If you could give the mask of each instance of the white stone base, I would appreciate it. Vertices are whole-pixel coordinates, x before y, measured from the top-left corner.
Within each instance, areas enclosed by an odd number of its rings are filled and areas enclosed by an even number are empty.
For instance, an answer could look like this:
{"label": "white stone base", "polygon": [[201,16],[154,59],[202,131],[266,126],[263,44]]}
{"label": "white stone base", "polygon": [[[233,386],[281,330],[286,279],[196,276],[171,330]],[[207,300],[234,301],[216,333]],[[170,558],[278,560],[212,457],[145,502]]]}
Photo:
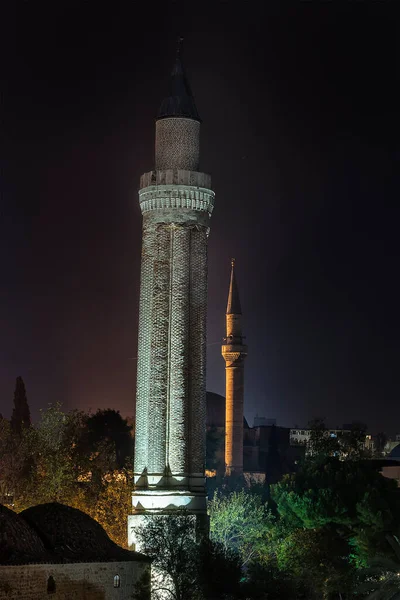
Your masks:
{"label": "white stone base", "polygon": [[184,510],[198,519],[200,529],[207,530],[207,514],[206,497],[204,494],[198,495],[185,491],[151,491],[133,492],[132,497],[133,514],[128,516],[128,545],[130,548],[140,552],[140,543],[138,546],[134,529],[144,524],[146,517],[153,515],[172,515],[180,510]]}

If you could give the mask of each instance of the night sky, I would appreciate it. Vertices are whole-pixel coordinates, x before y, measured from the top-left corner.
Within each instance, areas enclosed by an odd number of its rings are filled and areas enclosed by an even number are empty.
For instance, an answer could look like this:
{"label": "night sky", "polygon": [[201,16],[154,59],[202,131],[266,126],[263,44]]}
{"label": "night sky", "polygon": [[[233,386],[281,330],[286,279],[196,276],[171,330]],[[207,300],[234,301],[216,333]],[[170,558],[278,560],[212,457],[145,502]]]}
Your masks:
{"label": "night sky", "polygon": [[235,257],[249,354],[246,363],[245,415],[252,424],[255,413],[277,419],[278,425],[305,425],[313,416],[326,416],[330,427],[361,419],[373,431],[400,432],[399,147],[399,22],[395,2],[271,2],[157,3],[27,2],[2,4],[0,17],[2,110],[0,248],[0,413],[10,416],[16,376],[23,376],[33,416],[50,402],[62,401],[65,408],[118,408],[123,415],[133,415],[136,362],[141,226],[137,192],[140,174],[154,168],[154,117],[167,88],[178,34],[184,36],[184,63],[202,120],[201,170],[211,173],[216,196],[209,243],[208,390],[224,394],[224,362],[220,354],[231,257]]}

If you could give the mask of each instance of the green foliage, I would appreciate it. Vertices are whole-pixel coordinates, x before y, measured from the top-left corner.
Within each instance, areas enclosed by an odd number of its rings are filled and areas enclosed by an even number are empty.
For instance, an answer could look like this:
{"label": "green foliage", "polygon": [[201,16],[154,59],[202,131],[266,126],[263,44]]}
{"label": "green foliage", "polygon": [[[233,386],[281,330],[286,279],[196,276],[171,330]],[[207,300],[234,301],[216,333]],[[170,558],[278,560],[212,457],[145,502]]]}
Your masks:
{"label": "green foliage", "polygon": [[310,431],[309,446],[309,453],[314,457],[320,457],[337,456],[340,451],[340,447],[338,438],[329,436],[329,434],[324,419],[320,418],[315,418],[309,422]]}
{"label": "green foliage", "polygon": [[232,549],[226,549],[220,544],[208,539],[203,539],[199,546],[198,581],[203,598],[234,598],[238,595],[240,595],[242,574],[241,571],[241,560],[239,555]]}
{"label": "green foliage", "polygon": [[[337,544],[344,542],[348,545],[345,555],[353,568],[363,568],[371,558],[382,552],[388,554],[386,535],[398,531],[400,514],[400,501],[395,482],[385,478],[376,471],[373,464],[364,462],[341,461],[336,458],[328,458],[324,462],[311,460],[304,463],[297,474],[285,477],[281,482],[272,487],[272,495],[276,503],[279,515],[288,528],[294,533],[301,529],[308,530],[317,530],[328,539],[334,530]],[[332,553],[335,546],[331,540]]]}
{"label": "green foliage", "polygon": [[206,468],[211,470],[215,469],[217,470],[224,466],[224,458],[223,454],[224,440],[224,432],[220,430],[215,426],[211,426],[207,431],[206,436]]}
{"label": "green foliage", "polygon": [[391,558],[384,555],[377,555],[364,570],[360,572],[359,577],[361,583],[355,590],[365,597],[365,593],[368,593],[367,600],[400,600],[400,543],[397,536],[387,535],[387,542],[393,552]]}
{"label": "green foliage", "polygon": [[1,480],[0,484],[1,502],[5,504],[13,504],[17,498],[24,494],[33,466],[32,453],[32,430],[29,428],[22,428],[20,432],[16,433],[12,428],[10,422],[4,419],[0,419],[0,462]]}
{"label": "green foliage", "polygon": [[29,449],[32,465],[30,475],[27,479],[23,497],[16,498],[16,505],[21,509],[29,505],[55,501],[70,504],[77,488],[78,476],[88,468],[88,463],[86,457],[78,457],[77,452],[78,444],[84,421],[84,414],[76,411],[65,414],[61,409],[61,405],[57,403],[49,406],[46,411],[42,411],[37,427],[31,429]]}
{"label": "green foliage", "polygon": [[146,570],[144,574],[140,578],[137,582],[135,586],[135,590],[132,597],[133,600],[151,600],[151,575],[149,570]]}
{"label": "green foliage", "polygon": [[123,448],[123,443],[118,443],[131,429],[115,410],[99,411],[93,416],[79,411],[63,412],[60,404],[56,403],[41,412],[39,421],[36,426],[24,428],[17,434],[6,419],[0,419],[0,466],[1,472],[0,501],[19,511],[37,504],[55,501],[79,508],[100,522],[112,539],[121,545],[126,546],[126,517],[130,509],[132,482],[132,474],[129,460],[122,468],[117,468],[116,447]]}
{"label": "green foliage", "polygon": [[86,441],[89,451],[93,452],[97,452],[104,457],[107,462],[115,461],[110,466],[109,470],[123,468],[129,458],[130,459],[133,453],[133,442],[131,434],[132,426],[129,426],[126,420],[122,418],[119,412],[112,409],[99,410],[94,414],[89,416],[86,421]]}
{"label": "green foliage", "polygon": [[340,440],[342,458],[353,461],[371,457],[371,452],[365,447],[366,437],[366,424],[355,421],[351,425],[350,432],[345,432]]}
{"label": "green foliage", "polygon": [[[113,471],[104,475],[102,479],[102,487],[94,502],[91,501],[90,495],[86,494],[82,504],[82,509],[89,514],[103,526],[111,539],[121,546],[126,547],[127,543],[126,523],[127,515],[131,512],[133,481],[133,473],[130,467]],[[78,504],[77,508],[81,508]]]}
{"label": "green foliage", "polygon": [[291,576],[307,593],[307,598],[329,598],[332,594],[337,596],[338,592],[349,592],[352,586],[353,570],[349,557],[349,548],[346,540],[337,535],[336,531],[331,529],[299,529],[293,531],[280,546],[277,556],[278,565],[280,569]]}
{"label": "green foliage", "polygon": [[353,461],[371,457],[371,452],[366,447],[366,425],[355,421],[351,425],[350,431],[341,433],[337,438],[336,434],[331,436],[323,418],[317,418],[309,421],[310,433],[310,437],[308,447],[308,454],[315,459],[325,460],[328,457],[337,457],[343,460],[349,460]]}
{"label": "green foliage", "polygon": [[152,576],[152,594],[154,598],[166,598],[170,597],[176,600],[204,600],[208,598],[233,598],[240,593],[240,559],[234,551],[225,549],[222,545],[206,539],[196,537],[196,518],[183,510],[173,515],[164,515],[146,516],[143,524],[135,529],[135,534],[141,551],[153,559]]}
{"label": "green foliage", "polygon": [[221,544],[225,551],[232,550],[236,551],[241,559],[242,565],[246,565],[260,554],[264,542],[274,522],[274,517],[262,501],[261,496],[242,490],[224,496],[220,493],[216,492],[213,499],[209,504],[210,526],[210,534],[212,540]]}
{"label": "green foliage", "polygon": [[301,582],[294,580],[292,576],[288,573],[279,569],[275,561],[272,560],[266,563],[261,563],[257,562],[251,563],[246,571],[246,579],[242,586],[243,597],[253,600],[293,600],[299,598],[306,598],[305,591],[302,586]]}
{"label": "green foliage", "polygon": [[[365,565],[381,554],[393,560],[396,552],[387,542],[399,528],[400,510],[400,498],[395,482],[381,476],[371,461],[344,461],[334,457],[323,458],[313,456],[305,461],[295,474],[286,476],[277,484],[270,487],[277,512],[276,516],[271,515],[259,496],[246,492],[217,493],[209,506],[211,537],[222,544],[223,548],[237,551],[241,559],[244,579],[242,590],[246,597],[254,599],[275,599],[350,598]],[[382,570],[379,577],[386,577]]]}

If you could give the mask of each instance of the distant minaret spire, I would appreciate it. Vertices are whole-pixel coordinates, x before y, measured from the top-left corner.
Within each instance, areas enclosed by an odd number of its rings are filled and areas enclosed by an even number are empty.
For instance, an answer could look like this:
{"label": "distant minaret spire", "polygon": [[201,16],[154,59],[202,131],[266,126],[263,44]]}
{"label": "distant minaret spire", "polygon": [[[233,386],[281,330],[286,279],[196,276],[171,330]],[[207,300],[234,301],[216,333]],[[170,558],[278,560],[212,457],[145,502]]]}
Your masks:
{"label": "distant minaret spire", "polygon": [[242,315],[238,290],[236,281],[235,272],[235,260],[233,257],[231,260],[231,275],[227,306],[226,314],[237,314]]}
{"label": "distant minaret spire", "polygon": [[243,345],[242,324],[242,313],[235,273],[235,259],[231,258],[231,273],[226,314],[226,337],[223,341],[222,354],[226,364],[226,406],[225,429],[225,463],[226,475],[239,474],[243,473],[243,412],[244,390],[244,360],[247,355],[247,346]]}

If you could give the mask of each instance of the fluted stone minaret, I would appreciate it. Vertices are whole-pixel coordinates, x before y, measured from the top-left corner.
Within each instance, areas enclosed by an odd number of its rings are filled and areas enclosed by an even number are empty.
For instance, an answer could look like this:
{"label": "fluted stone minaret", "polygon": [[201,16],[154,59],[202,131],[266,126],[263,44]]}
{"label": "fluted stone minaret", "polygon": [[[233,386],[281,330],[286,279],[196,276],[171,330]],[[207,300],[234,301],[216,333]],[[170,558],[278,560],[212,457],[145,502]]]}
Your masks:
{"label": "fluted stone minaret", "polygon": [[176,61],[172,72],[168,97],[163,100],[156,119],[155,142],[155,169],[141,176],[139,198],[143,219],[136,410],[133,511],[128,523],[129,544],[135,544],[134,530],[144,514],[169,514],[182,507],[201,518],[206,515],[205,469],[206,363],[207,257],[207,241],[214,200],[210,176],[199,171],[199,150],[200,120],[178,51]]}
{"label": "fluted stone minaret", "polygon": [[225,428],[225,469],[226,475],[235,475],[243,473],[243,413],[244,391],[244,361],[247,354],[247,346],[243,344],[242,323],[242,313],[235,273],[235,259],[231,260],[231,274],[226,315],[226,337],[223,341],[222,353],[226,366],[226,405]]}

